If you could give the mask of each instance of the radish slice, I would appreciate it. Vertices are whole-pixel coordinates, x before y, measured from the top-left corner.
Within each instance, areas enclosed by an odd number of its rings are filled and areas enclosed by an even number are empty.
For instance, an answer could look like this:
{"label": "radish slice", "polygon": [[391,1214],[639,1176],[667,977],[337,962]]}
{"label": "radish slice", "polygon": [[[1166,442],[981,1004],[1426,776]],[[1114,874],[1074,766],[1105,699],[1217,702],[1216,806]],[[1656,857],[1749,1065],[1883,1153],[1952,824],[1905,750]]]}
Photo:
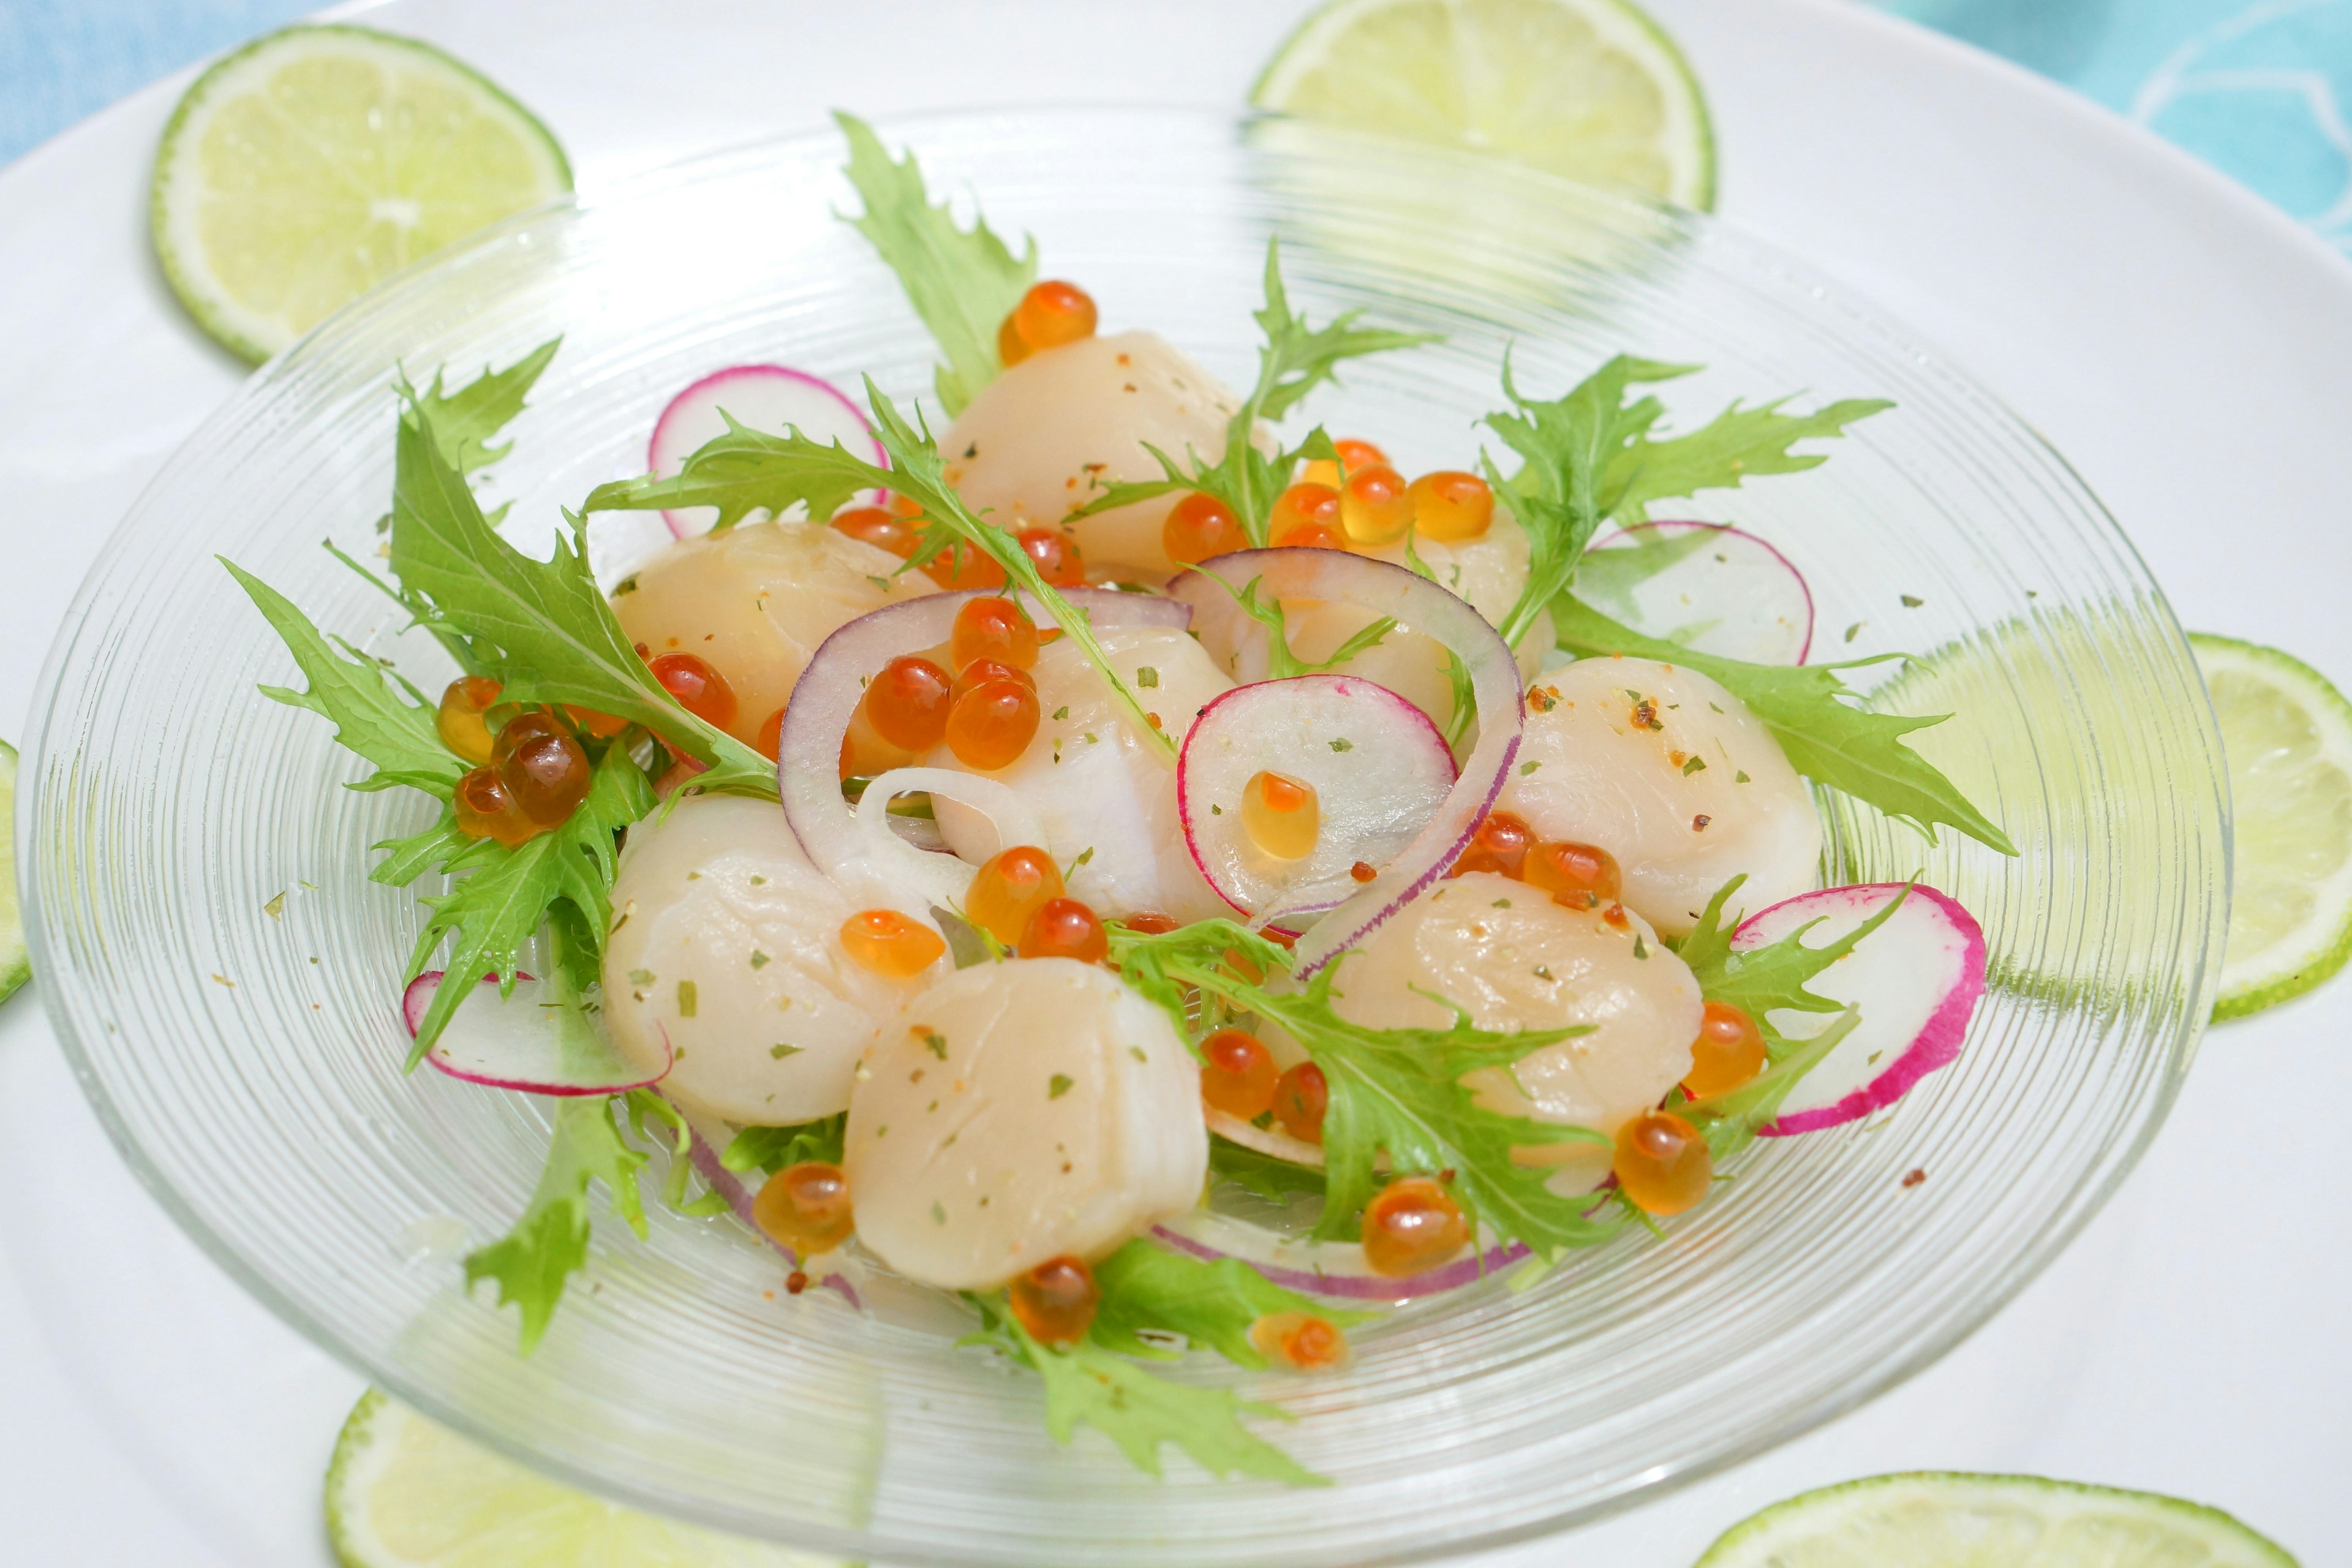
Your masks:
{"label": "radish slice", "polygon": [[[519,972],[513,992],[500,998],[498,976],[486,976],[457,1011],[424,1059],[442,1072],[471,1084],[554,1096],[611,1094],[650,1086],[668,1072],[667,1054],[660,1071],[650,1074],[623,1056],[581,1008],[550,1002],[543,983]],[[436,970],[421,975],[407,986],[402,1001],[403,1018],[414,1038],[444,973]]]}
{"label": "radish slice", "polygon": [[[1432,637],[1462,660],[1470,676],[1479,720],[1477,740],[1442,804],[1400,854],[1302,934],[1296,947],[1297,978],[1309,978],[1446,873],[1500,792],[1518,747],[1523,724],[1522,685],[1514,656],[1493,626],[1459,597],[1405,568],[1336,550],[1276,548],[1235,552],[1208,560],[1171,584],[1170,594],[1203,614],[1202,643],[1228,669],[1245,667],[1252,640],[1264,644],[1264,627],[1254,640],[1209,607],[1260,579],[1263,592],[1280,599],[1345,599]],[[1211,644],[1211,636],[1240,637],[1225,648]]]}
{"label": "radish slice", "polygon": [[[793,687],[779,735],[779,784],[786,817],[813,863],[824,874],[861,891],[874,884],[876,869],[906,863],[870,859],[871,846],[857,831],[857,816],[840,794],[839,758],[843,737],[863,695],[864,682],[894,657],[935,647],[948,639],[956,615],[965,602],[992,594],[962,592],[929,595],[885,606],[841,626],[821,645]],[[1062,595],[1097,627],[1127,625],[1187,626],[1191,611],[1170,598],[1106,590],[1066,588]],[[909,915],[928,920],[929,883],[900,881],[879,889]],[[1045,625],[1055,624],[1042,605],[1024,602],[1024,607]]]}
{"label": "radish slice", "polygon": [[[1352,868],[1384,865],[1405,848],[1433,816],[1456,782],[1457,769],[1443,736],[1422,710],[1384,687],[1350,676],[1312,675],[1240,686],[1213,700],[1186,733],[1180,763],[1177,807],[1193,858],[1213,889],[1244,914],[1280,920],[1332,910],[1364,884]],[[1247,780],[1262,769],[1278,772],[1313,786],[1320,807],[1319,831],[1311,855],[1288,863],[1273,859],[1252,845],[1240,807]]]}
{"label": "radish slice", "polygon": [[[877,464],[887,467],[887,456],[857,406],[829,383],[808,374],[772,363],[727,367],[698,380],[674,397],[656,423],[649,446],[648,467],[657,478],[675,477],[693,450],[727,433],[729,415],[740,425],[769,434],[782,434],[790,427],[818,442],[837,441],[853,451],[870,447]],[[661,514],[677,539],[708,531],[719,517],[715,507],[666,510]]]}
{"label": "radish slice", "polygon": [[[1788,1136],[1850,1122],[1895,1102],[1923,1077],[1957,1058],[1986,980],[1986,945],[1979,923],[1959,903],[1936,889],[1915,884],[1898,910],[1810,985],[1819,995],[1860,1008],[1860,1024],[1795,1085],[1765,1136]],[[1787,900],[1748,919],[1731,938],[1735,951],[1752,951],[1810,926],[1817,947],[1843,935],[1903,892],[1903,884],[1874,884],[1823,889]],[[1769,1016],[1774,1027],[1791,1040],[1810,1037],[1836,1020],[1836,1015],[1778,1010]]]}
{"label": "radish slice", "polygon": [[911,767],[887,771],[871,780],[856,810],[859,844],[884,879],[908,888],[921,888],[931,904],[961,909],[974,870],[951,854],[932,853],[907,840],[893,826],[887,810],[890,801],[906,794],[927,793],[967,805],[988,818],[1003,844],[1039,846],[1045,840],[1034,815],[1013,790],[995,779],[946,768]]}
{"label": "radish slice", "polygon": [[1153,1226],[1152,1236],[1192,1257],[1212,1261],[1229,1257],[1246,1262],[1275,1284],[1303,1293],[1341,1300],[1399,1301],[1439,1294],[1474,1283],[1531,1255],[1528,1247],[1517,1242],[1492,1247],[1482,1256],[1471,1251],[1423,1273],[1399,1278],[1374,1274],[1369,1268],[1360,1244],[1285,1237],[1263,1227],[1202,1208]]}
{"label": "radish slice", "polygon": [[1809,652],[1815,610],[1806,580],[1788,559],[1764,540],[1731,526],[1697,521],[1657,521],[1620,531],[1598,542],[1580,563],[1575,585],[1578,595],[1639,631],[1701,652],[1760,664],[1801,665]]}
{"label": "radish slice", "polygon": [[1311,1143],[1275,1128],[1262,1128],[1223,1111],[1204,1107],[1204,1119],[1210,1131],[1241,1146],[1278,1160],[1315,1169],[1324,1168],[1324,1156],[1320,1144]]}

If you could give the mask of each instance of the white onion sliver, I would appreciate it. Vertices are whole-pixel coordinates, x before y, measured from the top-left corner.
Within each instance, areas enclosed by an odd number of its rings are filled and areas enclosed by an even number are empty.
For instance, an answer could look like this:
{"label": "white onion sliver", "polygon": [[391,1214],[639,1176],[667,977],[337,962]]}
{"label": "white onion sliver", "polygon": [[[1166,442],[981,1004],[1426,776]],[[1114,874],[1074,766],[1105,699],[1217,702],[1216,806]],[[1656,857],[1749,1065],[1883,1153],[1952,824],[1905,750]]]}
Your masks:
{"label": "white onion sliver", "polygon": [[1498,796],[1517,750],[1523,726],[1522,685],[1515,659],[1496,628],[1457,595],[1402,567],[1335,550],[1277,548],[1235,552],[1206,561],[1171,585],[1171,596],[1198,606],[1226,592],[1216,584],[1189,579],[1213,574],[1237,593],[1255,578],[1276,598],[1345,599],[1433,637],[1464,662],[1470,675],[1479,719],[1477,741],[1444,803],[1422,831],[1378,876],[1308,928],[1295,946],[1297,977],[1309,978],[1447,872]]}
{"label": "white onion sliver", "polygon": [[895,797],[924,792],[967,805],[990,819],[1003,845],[1043,845],[1043,833],[1033,812],[1013,790],[995,779],[946,768],[911,767],[887,771],[871,780],[855,812],[859,841],[879,875],[893,884],[920,890],[932,905],[961,908],[974,870],[952,855],[923,850],[903,838],[892,826],[887,805]]}

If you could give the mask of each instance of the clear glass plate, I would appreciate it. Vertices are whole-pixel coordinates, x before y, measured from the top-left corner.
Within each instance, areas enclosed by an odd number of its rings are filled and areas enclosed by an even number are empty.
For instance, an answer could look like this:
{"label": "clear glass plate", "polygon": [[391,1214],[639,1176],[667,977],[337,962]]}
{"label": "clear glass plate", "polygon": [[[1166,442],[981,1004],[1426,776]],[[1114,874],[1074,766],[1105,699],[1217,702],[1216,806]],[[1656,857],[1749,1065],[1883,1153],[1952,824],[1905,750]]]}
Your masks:
{"label": "clear glass plate", "polygon": [[1996,973],[1962,1059],[1868,1122],[1759,1147],[1701,1211],[1583,1256],[1520,1295],[1496,1279],[1363,1331],[1352,1371],[1318,1381],[1250,1376],[1196,1357],[1174,1375],[1230,1384],[1297,1417],[1268,1431],[1334,1489],[1214,1481],[1176,1455],[1155,1481],[1088,1431],[1066,1450],[1045,1436],[1036,1381],[922,1325],[856,1314],[825,1291],[787,1298],[777,1260],[730,1224],[657,1214],[644,1243],[600,1212],[593,1257],[536,1356],[518,1358],[514,1316],[463,1293],[456,1258],[511,1225],[540,1173],[546,1119],[534,1100],[402,1071],[401,970],[420,918],[413,895],[368,882],[373,844],[425,821],[420,796],[337,788],[362,771],[317,719],[256,692],[294,676],[283,651],[212,556],[231,557],[430,690],[451,672],[393,607],[319,548],[322,536],[368,560],[390,495],[394,363],[460,375],[566,337],[492,482],[527,545],[598,481],[640,469],[652,417],[674,390],[720,363],[770,360],[928,399],[933,352],[890,277],[832,209],[855,207],[831,136],[750,147],[520,219],[363,300],[257,375],[177,456],[120,530],[67,617],[23,808],[29,925],[48,1006],[84,1084],[129,1160],[184,1226],[248,1289],[317,1342],[446,1423],[575,1482],[724,1527],[878,1561],[977,1564],[1312,1564],[1412,1560],[1552,1531],[1783,1440],[1916,1373],[1982,1321],[2053,1257],[2126,1173],[2169,1106],[2209,1010],[2226,912],[2226,805],[2217,735],[2171,613],[2118,530],[2063,461],[1990,396],[1883,318],[1726,226],[1445,155],[1188,113],[1092,110],[926,118],[885,128],[919,148],[939,190],[979,192],[999,229],[1036,234],[1050,274],[1083,279],[1110,326],[1158,329],[1237,384],[1249,377],[1265,241],[1278,234],[1296,300],[1447,334],[1446,344],[1351,364],[1312,413],[1422,468],[1467,457],[1507,347],[1520,384],[1550,395],[1620,349],[1710,367],[1663,393],[1685,426],[1734,397],[1889,395],[1901,406],[1858,427],[1825,467],[1692,506],[1766,534],[1809,574],[1829,656],[1940,651],[1930,675],[1858,670],[1887,703],[1959,715],[1916,739],[2020,844],[2015,860],[1832,803],[1832,878],[1926,878],[1964,900],[1987,927]]}

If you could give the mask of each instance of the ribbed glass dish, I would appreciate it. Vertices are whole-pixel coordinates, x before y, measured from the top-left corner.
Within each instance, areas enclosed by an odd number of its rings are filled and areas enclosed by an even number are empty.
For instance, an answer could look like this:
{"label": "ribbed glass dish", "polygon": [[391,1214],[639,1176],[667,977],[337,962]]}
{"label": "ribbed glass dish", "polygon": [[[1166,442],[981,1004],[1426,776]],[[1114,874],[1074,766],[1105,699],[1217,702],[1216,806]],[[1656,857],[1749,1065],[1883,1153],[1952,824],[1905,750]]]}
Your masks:
{"label": "ribbed glass dish", "polygon": [[491,484],[527,546],[596,482],[642,468],[649,424],[670,393],[719,364],[767,360],[928,399],[934,353],[888,274],[833,210],[854,207],[833,137],[776,142],[701,161],[520,220],[365,300],[257,375],[177,456],[119,531],[66,620],[20,824],[35,959],[59,1033],[122,1152],[185,1227],[246,1286],[304,1333],[436,1418],[581,1485],[728,1528],[889,1563],[1282,1565],[1408,1561],[1555,1530],[1787,1438],[1920,1370],[2033,1278],[2116,1186],[2163,1120],[2208,1016],[2226,914],[2227,808],[2217,739],[2196,672],[2167,605],[2119,531],[2062,460],[1990,395],[1884,319],[1727,226],[1439,154],[1169,111],[1044,111],[897,122],[942,191],[979,193],[1000,230],[1035,234],[1050,275],[1082,279],[1111,328],[1150,327],[1245,384],[1267,239],[1277,235],[1295,301],[1447,334],[1444,344],[1360,362],[1311,410],[1339,432],[1376,437],[1410,470],[1462,464],[1508,349],[1518,384],[1549,396],[1619,350],[1709,367],[1663,393],[1685,427],[1734,398],[1891,396],[1822,467],[1693,506],[1768,536],[1809,575],[1827,657],[1932,651],[1932,668],[1855,670],[1885,703],[1958,716],[1916,738],[2018,842],[2016,859],[1831,805],[1834,879],[1926,879],[1965,901],[1987,927],[1996,974],[1961,1060],[1867,1123],[1759,1146],[1701,1210],[1577,1258],[1522,1294],[1494,1279],[1361,1331],[1353,1368],[1323,1380],[1251,1376],[1195,1358],[1171,1375],[1230,1384],[1297,1417],[1267,1432],[1334,1488],[1216,1482],[1172,1453],[1164,1479],[1138,1474],[1097,1434],[1053,1444],[1035,1381],[924,1324],[859,1315],[825,1291],[788,1298],[778,1261],[730,1224],[656,1214],[643,1243],[600,1211],[593,1259],[535,1356],[518,1357],[514,1317],[463,1292],[456,1258],[511,1225],[540,1173],[547,1118],[531,1099],[400,1070],[402,969],[421,918],[414,895],[369,882],[373,844],[428,820],[421,796],[341,789],[362,771],[317,717],[266,700],[256,686],[296,680],[290,661],[213,556],[230,557],[431,691],[451,672],[393,606],[319,545],[373,560],[390,491],[396,367],[462,376],[565,337]]}

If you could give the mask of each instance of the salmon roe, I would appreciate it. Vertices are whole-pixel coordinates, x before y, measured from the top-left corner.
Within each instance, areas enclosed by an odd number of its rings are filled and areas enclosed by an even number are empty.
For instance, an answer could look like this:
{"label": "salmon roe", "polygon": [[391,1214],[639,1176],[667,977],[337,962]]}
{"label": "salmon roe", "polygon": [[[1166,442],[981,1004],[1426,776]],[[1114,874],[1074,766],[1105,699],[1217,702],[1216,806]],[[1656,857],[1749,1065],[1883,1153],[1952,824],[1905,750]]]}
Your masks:
{"label": "salmon roe", "polygon": [[1452,869],[1451,875],[1459,876],[1474,872],[1491,872],[1517,879],[1520,875],[1527,856],[1536,838],[1527,821],[1509,812],[1493,811],[1481,823],[1469,844]]}
{"label": "salmon roe", "polygon": [[1304,480],[1338,488],[1348,472],[1362,468],[1388,463],[1386,454],[1375,444],[1357,438],[1342,438],[1332,443],[1338,459],[1313,459],[1306,465],[1301,476]]}
{"label": "salmon roe", "polygon": [[1058,529],[1034,526],[1019,530],[1015,536],[1024,552],[1034,562],[1045,582],[1055,586],[1082,586],[1086,583],[1083,557],[1074,539]]}
{"label": "salmon roe", "polygon": [[1598,909],[1621,899],[1622,881],[1619,865],[1607,851],[1595,846],[1568,841],[1549,841],[1537,844],[1526,852],[1519,875],[1530,886],[1549,892],[1555,901],[1571,909]]}
{"label": "salmon roe", "polygon": [[1374,1272],[1389,1278],[1405,1277],[1433,1268],[1455,1255],[1469,1238],[1467,1223],[1459,1206],[1434,1179],[1412,1176],[1391,1183],[1367,1205],[1362,1220],[1362,1244],[1368,1263]]}
{"label": "salmon roe", "polygon": [[1002,564],[969,542],[958,540],[921,568],[938,587],[951,591],[1002,589],[1007,582]]}
{"label": "salmon roe", "polygon": [[950,701],[958,700],[975,688],[992,681],[1010,681],[1034,693],[1035,686],[1034,678],[1028,671],[991,659],[973,659],[961,666],[950,687]]}
{"label": "salmon roe", "polygon": [[755,740],[755,749],[772,763],[779,760],[781,742],[781,730],[786,709],[780,707],[772,712],[761,723]]}
{"label": "salmon roe", "polygon": [[960,671],[975,660],[986,660],[1024,671],[1035,666],[1039,647],[1037,629],[1030,616],[1013,599],[999,595],[978,597],[966,602],[957,612],[949,638],[949,666]]}
{"label": "salmon roe", "polygon": [[1097,323],[1097,308],[1089,294],[1071,282],[1049,279],[1034,285],[1000,325],[998,347],[1003,363],[1011,367],[1034,353],[1094,336]]}
{"label": "salmon roe", "polygon": [[1617,1134],[1612,1169],[1621,1189],[1630,1200],[1652,1215],[1669,1215],[1687,1210],[1706,1195],[1711,1178],[1711,1155],[1704,1138],[1690,1122],[1668,1111],[1651,1110],[1626,1122]]}
{"label": "salmon roe", "polygon": [[578,730],[595,739],[609,739],[626,728],[629,722],[626,719],[565,703],[562,708],[565,718]]}
{"label": "salmon roe", "polygon": [[870,909],[853,915],[840,927],[840,939],[847,956],[868,970],[891,979],[907,979],[922,973],[947,952],[943,939],[929,926],[891,909]]}
{"label": "salmon roe", "polygon": [[1345,548],[1346,540],[1341,522],[1341,501],[1339,490],[1326,484],[1304,482],[1288,487],[1275,501],[1269,512],[1268,537],[1276,546]]}
{"label": "salmon roe", "polygon": [[803,1162],[782,1170],[765,1181],[753,1199],[753,1221],[767,1237],[804,1258],[830,1251],[845,1242],[856,1230],[848,1181],[839,1165],[822,1162]]}
{"label": "salmon roe", "polygon": [[1277,1079],[1271,1109],[1276,1123],[1291,1136],[1307,1143],[1321,1144],[1328,1099],[1328,1081],[1320,1068],[1309,1061],[1297,1065],[1284,1071]]}
{"label": "salmon roe", "polygon": [[493,741],[482,714],[499,700],[502,683],[488,677],[463,677],[448,684],[436,714],[436,730],[448,749],[468,763],[481,764],[490,762]]}
{"label": "salmon roe", "polygon": [[1025,1332],[1042,1344],[1059,1346],[1076,1343],[1086,1335],[1095,1317],[1099,1300],[1099,1288],[1084,1260],[1067,1255],[1043,1263],[1013,1279],[1008,1293],[1011,1312]]}
{"label": "salmon roe", "polygon": [[1446,543],[1465,542],[1484,536],[1490,529],[1495,504],[1492,489],[1479,475],[1457,470],[1441,470],[1416,478],[1408,489],[1415,530],[1424,538]]}
{"label": "salmon roe", "polygon": [[1180,930],[1180,923],[1171,917],[1165,914],[1154,912],[1141,912],[1126,917],[1121,923],[1130,931],[1139,934],[1164,934]]}
{"label": "salmon roe", "polygon": [[1755,1079],[1765,1068],[1768,1052],[1757,1021],[1746,1011],[1725,1002],[1708,1001],[1704,1005],[1701,1026],[1692,1046],[1693,1066],[1682,1081],[1685,1092],[1695,1100],[1729,1092]]}
{"label": "salmon roe", "polygon": [[861,506],[837,512],[830,521],[830,527],[853,538],[873,545],[903,561],[911,558],[919,546],[920,522],[876,506]]}
{"label": "salmon roe", "polygon": [[1269,1051],[1259,1039],[1244,1031],[1228,1028],[1213,1033],[1200,1045],[1202,1100],[1210,1108],[1247,1122],[1273,1110],[1279,1074]]}
{"label": "salmon roe", "polygon": [[860,706],[878,737],[893,746],[919,753],[938,744],[945,733],[951,699],[951,681],[947,670],[929,659],[915,656],[900,656],[890,660],[869,682]]}
{"label": "salmon roe", "polygon": [[1349,1359],[1349,1346],[1342,1331],[1328,1319],[1310,1313],[1294,1310],[1268,1314],[1258,1319],[1249,1330],[1250,1343],[1269,1360],[1301,1372],[1329,1371],[1344,1366]]}
{"label": "salmon roe", "polygon": [[895,767],[912,765],[920,760],[920,753],[892,744],[876,731],[862,701],[853,713],[843,738],[840,755],[840,777],[845,780],[856,777],[872,778]]}
{"label": "salmon roe", "polygon": [[1263,770],[1252,774],[1244,785],[1241,814],[1244,829],[1253,845],[1264,854],[1279,860],[1298,860],[1312,854],[1320,832],[1319,801],[1314,785],[1286,774]]}
{"label": "salmon roe", "polygon": [[656,680],[684,709],[716,728],[724,729],[732,724],[738,711],[738,700],[725,679],[709,663],[692,654],[667,653],[654,658],[649,666]]}
{"label": "salmon roe", "polygon": [[1032,845],[1005,849],[983,863],[975,873],[965,900],[964,918],[1008,948],[1016,947],[1032,919],[1047,901],[1065,896],[1065,880],[1048,851]]}
{"label": "salmon roe", "polygon": [[1192,564],[1214,556],[1247,548],[1248,537],[1233,510],[1217,498],[1203,491],[1190,491],[1177,501],[1162,526],[1162,545],[1169,556],[1179,563]]}
{"label": "salmon roe", "polygon": [[544,830],[522,814],[495,769],[486,765],[471,770],[459,780],[452,795],[457,828],[468,837],[491,839],[511,849]]}
{"label": "salmon roe", "polygon": [[564,823],[585,797],[591,783],[589,763],[582,744],[560,721],[543,710],[532,710],[518,715],[501,728],[492,748],[492,763],[504,788],[524,817],[544,828]]}
{"label": "salmon roe", "polygon": [[982,680],[954,699],[945,721],[944,737],[957,760],[971,768],[990,772],[1010,765],[1024,752],[1038,729],[1042,710],[1032,681],[1000,678]]}
{"label": "salmon roe", "polygon": [[1349,470],[1339,489],[1342,527],[1349,541],[1355,545],[1377,547],[1401,540],[1414,523],[1413,505],[1402,475],[1382,462]]}
{"label": "salmon roe", "polygon": [[1082,900],[1059,895],[1042,901],[1023,930],[1015,951],[1021,958],[1064,957],[1088,963],[1100,963],[1108,956],[1108,932],[1093,910]]}

